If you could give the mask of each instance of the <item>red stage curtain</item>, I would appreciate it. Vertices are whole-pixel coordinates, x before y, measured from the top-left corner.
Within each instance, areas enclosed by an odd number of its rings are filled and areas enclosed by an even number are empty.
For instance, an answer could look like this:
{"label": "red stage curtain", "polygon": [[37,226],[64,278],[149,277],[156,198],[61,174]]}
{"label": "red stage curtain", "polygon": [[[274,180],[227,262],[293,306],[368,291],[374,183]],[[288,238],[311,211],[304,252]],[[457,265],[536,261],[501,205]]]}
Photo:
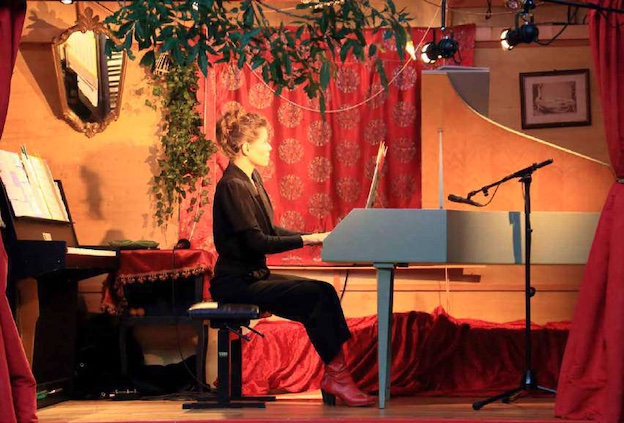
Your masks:
{"label": "red stage curtain", "polygon": [[[599,83],[606,135],[612,165],[618,179],[610,191],[600,219],[588,261],[583,283],[580,290],[560,375],[555,410],[557,416],[572,419],[591,419],[606,423],[624,422],[624,241],[624,112],[624,15],[609,12],[599,13],[592,11],[590,15],[590,42],[592,47],[596,77]],[[623,9],[623,0],[600,0],[593,3],[603,7]]]}
{"label": "red stage curtain", "polygon": [[[0,298],[0,409],[1,421],[9,423],[18,422],[37,422],[36,411],[36,384],[24,351],[19,334],[15,325],[6,295],[2,294]],[[4,294],[6,288],[8,261],[4,246],[0,238],[0,288]]]}
{"label": "red stage curtain", "polygon": [[[36,422],[36,385],[21,342],[6,295],[8,262],[3,243],[0,238],[0,394],[0,414],[3,422]],[[26,10],[26,1],[10,0],[0,5],[0,139],[4,128],[8,106],[11,78],[16,58]]]}
{"label": "red stage curtain", "polygon": [[26,0],[9,0],[3,1],[0,7],[0,139],[2,135],[8,108],[10,89],[10,83],[16,58],[25,15],[26,4]]}
{"label": "red stage curtain", "polygon": [[[365,205],[374,167],[374,162],[380,142],[384,141],[389,149],[379,186],[376,206],[388,208],[417,208],[421,207],[420,112],[420,87],[422,70],[445,64],[473,65],[475,32],[474,25],[454,27],[454,35],[460,46],[457,63],[450,59],[428,67],[419,60],[400,60],[392,37],[384,41],[382,31],[376,34],[371,30],[366,33],[367,41],[382,44],[385,52],[379,53],[391,86],[383,92],[378,76],[374,75],[370,61],[363,63],[350,59],[338,66],[328,89],[326,121],[316,110],[319,102],[310,100],[302,89],[284,92],[278,98],[263,81],[260,74],[246,67],[241,70],[225,65],[216,66],[200,89],[203,99],[207,135],[212,138],[215,119],[236,102],[247,110],[260,113],[269,119],[273,143],[270,167],[260,170],[274,206],[276,224],[298,231],[325,231],[333,229],[339,221],[353,209]],[[188,236],[193,227],[192,247],[214,250],[212,242],[211,211],[207,209],[200,225],[194,227],[191,217],[181,207],[181,237]],[[317,247],[297,250],[269,257],[271,265],[319,265],[321,249]],[[228,162],[220,156],[212,165],[213,187],[220,176],[220,171]],[[433,34],[423,29],[413,29],[411,35],[416,44],[424,38],[431,39]]]}
{"label": "red stage curtain", "polygon": [[[440,308],[431,314],[421,312],[395,313],[393,317],[392,340],[392,395],[416,395],[489,396],[516,387],[524,370],[524,321],[505,324],[496,324],[473,320],[459,320],[451,317]],[[301,323],[261,321],[255,328],[264,334],[265,338],[253,335],[251,342],[243,343],[243,371],[244,391],[247,395],[286,392],[301,392],[318,389],[323,372],[322,363],[309,341]],[[350,370],[359,386],[367,392],[378,391],[377,362],[377,316],[347,319],[353,336],[346,345],[345,353]],[[534,325],[532,334],[534,363],[542,385],[555,387],[567,335],[567,324],[551,323],[543,326]]]}

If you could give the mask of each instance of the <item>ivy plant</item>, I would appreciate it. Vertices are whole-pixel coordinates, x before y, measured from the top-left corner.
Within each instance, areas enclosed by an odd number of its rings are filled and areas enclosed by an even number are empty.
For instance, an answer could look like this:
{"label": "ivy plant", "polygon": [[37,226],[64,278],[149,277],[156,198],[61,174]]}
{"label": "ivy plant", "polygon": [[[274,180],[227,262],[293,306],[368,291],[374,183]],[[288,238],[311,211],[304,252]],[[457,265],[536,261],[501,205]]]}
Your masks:
{"label": "ivy plant", "polygon": [[[411,19],[404,10],[397,10],[392,0],[304,0],[291,10],[277,9],[262,0],[227,1],[223,0],[136,0],[122,3],[121,7],[104,21],[115,37],[123,42],[116,48],[125,49],[131,58],[133,42],[137,44],[140,51],[146,51],[140,63],[150,66],[154,65],[157,52],[168,52],[173,61],[184,68],[194,62],[205,76],[214,63],[227,63],[241,68],[246,65],[259,70],[267,83],[271,84],[278,95],[284,88],[292,89],[301,85],[310,98],[318,98],[322,113],[325,109],[324,93],[330,81],[335,62],[344,62],[350,54],[361,61],[372,60],[383,84],[387,86],[387,79],[377,53],[381,46],[368,43],[364,34],[365,29],[383,30],[385,41],[393,37],[399,55],[403,56],[408,38],[407,28]],[[265,15],[269,11],[285,14],[292,25],[271,24]]]}
{"label": "ivy plant", "polygon": [[206,138],[201,129],[203,122],[197,109],[198,103],[196,96],[198,87],[196,69],[193,65],[180,66],[173,64],[167,73],[158,78],[153,90],[154,95],[160,98],[163,116],[163,134],[160,139],[161,149],[157,161],[160,172],[153,178],[152,192],[156,201],[155,216],[160,227],[170,220],[174,213],[183,204],[188,204],[186,212],[193,214],[196,222],[200,219],[204,210],[201,208],[209,202],[207,187],[210,181],[208,179],[209,169],[208,160],[217,151],[214,143]]}

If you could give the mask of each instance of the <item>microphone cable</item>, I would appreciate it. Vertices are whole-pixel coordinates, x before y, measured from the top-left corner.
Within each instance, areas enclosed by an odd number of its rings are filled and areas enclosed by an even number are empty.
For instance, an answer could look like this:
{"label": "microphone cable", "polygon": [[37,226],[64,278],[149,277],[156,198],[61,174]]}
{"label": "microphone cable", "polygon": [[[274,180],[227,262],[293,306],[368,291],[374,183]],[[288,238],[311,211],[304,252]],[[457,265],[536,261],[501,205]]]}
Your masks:
{"label": "microphone cable", "polygon": [[497,185],[494,190],[494,191],[490,197],[488,201],[483,204],[482,207],[485,207],[489,205],[493,200],[496,195],[496,194],[498,190],[501,185]]}
{"label": "microphone cable", "polygon": [[[190,243],[187,239],[182,239],[172,248],[172,259],[171,263],[172,267],[171,288],[171,309],[174,319],[177,352],[182,363],[187,372],[195,383],[195,387],[200,388],[198,394],[202,394],[202,389],[206,389],[209,393],[212,389],[210,385],[197,377],[198,368],[194,373],[189,367],[183,353],[180,340],[179,321],[180,315],[176,312],[175,293],[175,287],[176,281],[174,277],[177,268],[176,259],[176,251],[190,248]],[[196,282],[195,278],[202,277],[201,290],[203,295],[203,274],[192,275],[194,285],[193,290],[195,295]],[[206,367],[206,357],[203,357],[202,362]],[[191,325],[195,331],[194,323],[191,321]],[[201,331],[205,330],[203,321]],[[196,355],[200,349],[196,347]],[[198,335],[197,343],[201,342]],[[203,341],[208,342],[207,336]],[[197,301],[194,294],[193,301]],[[202,354],[204,350],[202,345]]]}
{"label": "microphone cable", "polygon": [[345,274],[345,278],[342,287],[341,292],[339,297],[339,301],[342,303],[343,298],[346,292],[347,287],[348,283],[350,269],[347,269]]}

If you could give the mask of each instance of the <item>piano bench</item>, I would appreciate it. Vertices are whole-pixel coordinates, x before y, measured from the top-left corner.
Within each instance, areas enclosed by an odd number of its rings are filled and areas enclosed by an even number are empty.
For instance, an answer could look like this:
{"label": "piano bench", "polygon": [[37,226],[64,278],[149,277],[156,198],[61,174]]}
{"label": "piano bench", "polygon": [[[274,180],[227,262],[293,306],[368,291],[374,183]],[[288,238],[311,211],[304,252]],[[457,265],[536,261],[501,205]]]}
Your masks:
{"label": "piano bench", "polygon": [[[229,304],[206,301],[195,304],[189,308],[188,312],[190,319],[202,321],[209,320],[211,328],[218,329],[217,348],[217,372],[218,378],[216,398],[204,398],[195,402],[183,404],[183,409],[238,408],[265,408],[265,401],[275,401],[275,396],[264,396],[246,397],[242,395],[242,349],[241,340],[250,341],[249,337],[242,332],[242,328],[246,328],[261,336],[262,334],[249,326],[251,320],[260,318],[261,314],[258,306],[249,304]],[[237,335],[232,340],[230,334]],[[202,325],[207,333],[208,328]],[[207,339],[206,332],[203,339]]]}

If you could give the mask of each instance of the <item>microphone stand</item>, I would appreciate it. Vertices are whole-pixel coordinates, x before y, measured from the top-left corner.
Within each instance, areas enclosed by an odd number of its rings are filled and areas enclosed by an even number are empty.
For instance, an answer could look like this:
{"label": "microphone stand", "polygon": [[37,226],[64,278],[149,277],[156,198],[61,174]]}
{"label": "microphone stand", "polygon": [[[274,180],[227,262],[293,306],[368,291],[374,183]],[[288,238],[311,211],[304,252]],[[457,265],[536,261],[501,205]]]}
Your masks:
{"label": "microphone stand", "polygon": [[475,410],[479,410],[484,406],[500,399],[503,403],[508,403],[516,399],[523,391],[536,390],[541,390],[550,393],[556,394],[556,390],[538,385],[535,372],[532,366],[531,315],[531,297],[535,295],[536,291],[531,285],[531,276],[530,272],[532,231],[530,217],[531,208],[530,195],[530,188],[533,172],[542,167],[550,164],[554,161],[550,159],[538,164],[535,164],[510,175],[493,184],[484,187],[474,192],[475,194],[482,190],[486,194],[488,189],[501,184],[511,179],[520,177],[520,181],[523,185],[525,221],[525,317],[525,367],[523,376],[519,386],[481,401],[474,402],[471,407]]}

